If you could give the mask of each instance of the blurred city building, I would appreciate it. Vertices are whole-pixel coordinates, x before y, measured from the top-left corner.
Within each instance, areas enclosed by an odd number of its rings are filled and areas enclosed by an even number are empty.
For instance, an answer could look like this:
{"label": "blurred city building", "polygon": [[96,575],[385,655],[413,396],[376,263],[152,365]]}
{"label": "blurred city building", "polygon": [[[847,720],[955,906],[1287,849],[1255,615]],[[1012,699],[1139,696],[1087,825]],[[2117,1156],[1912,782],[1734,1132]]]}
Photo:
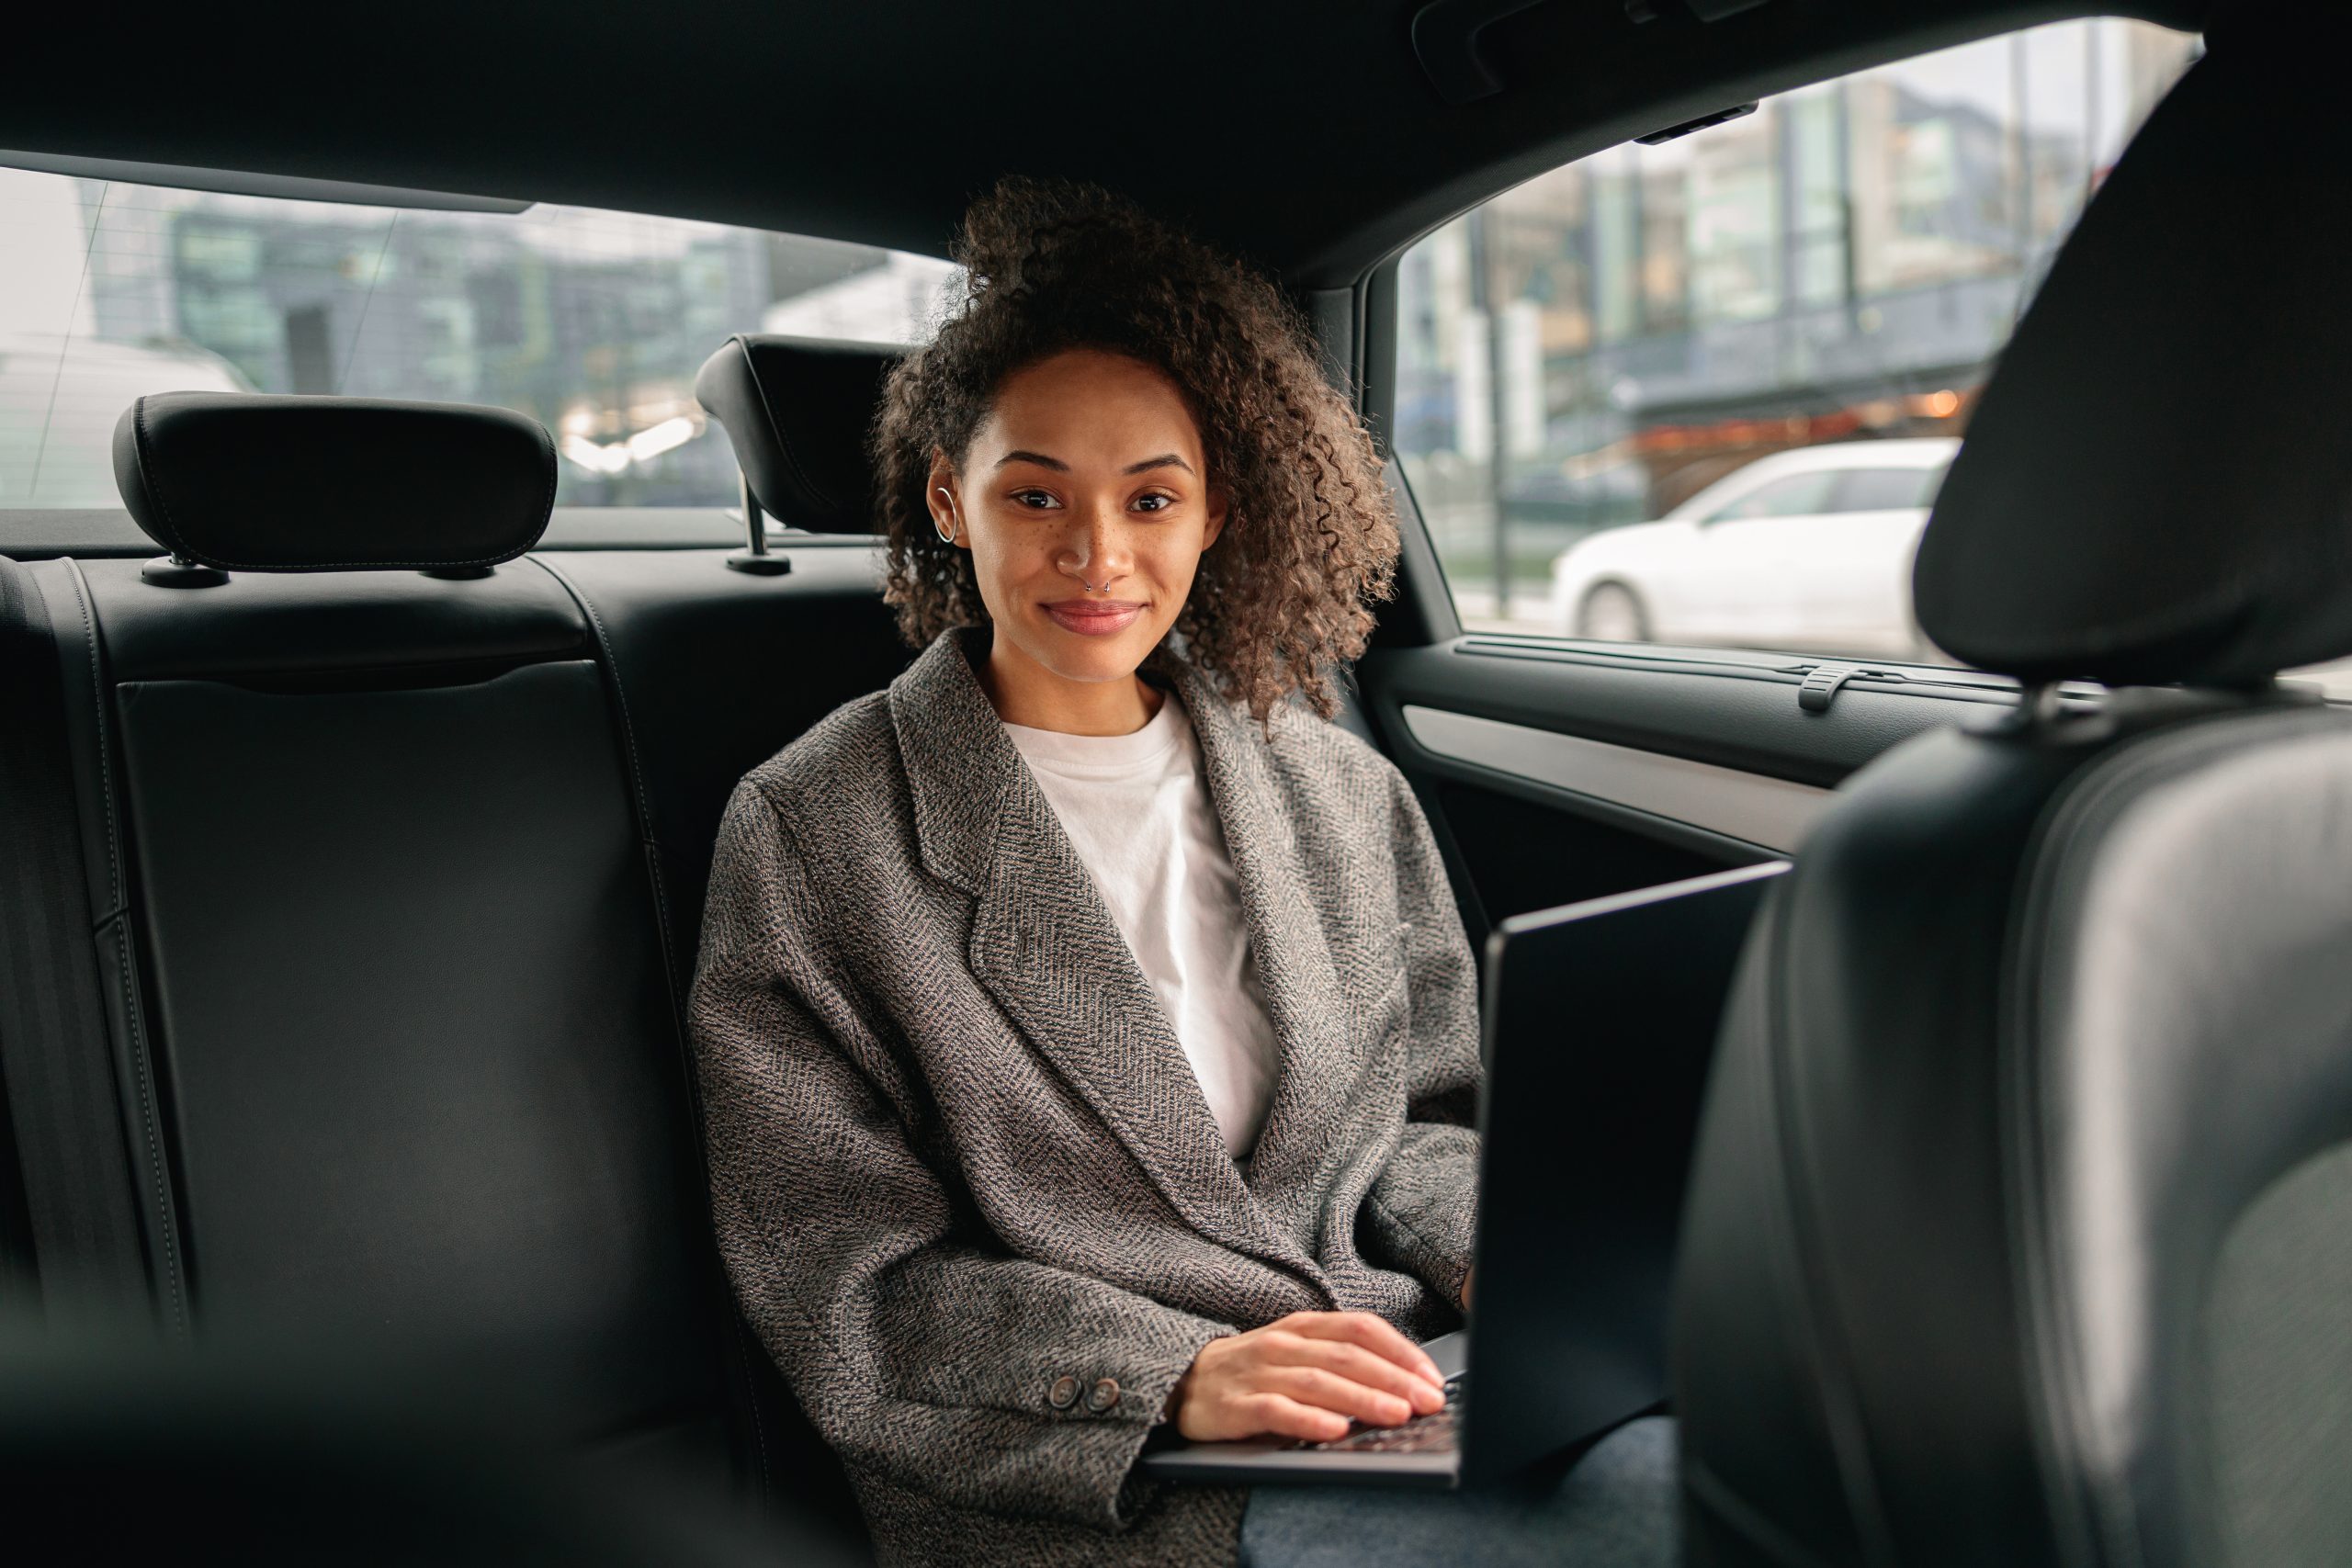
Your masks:
{"label": "blurred city building", "polygon": [[1525,183],[1431,234],[1403,257],[1395,441],[1459,597],[1507,620],[1512,590],[1534,595],[1559,550],[1596,528],[1653,518],[1758,456],[1797,446],[1865,437],[1962,434],[1973,399],[2053,252],[2129,135],[2194,55],[2196,39],[2140,23],[2104,21],[2048,26],[1790,93],[1687,138],[1614,148]]}
{"label": "blurred city building", "polygon": [[890,342],[923,336],[955,268],[945,262],[868,247],[695,222],[541,206],[515,214],[406,210],[201,193],[3,170],[0,176],[0,506],[116,505],[107,444],[119,412],[143,391],[233,389],[486,402],[539,418],[558,439],[560,505],[728,505],[737,493],[732,456],[691,397],[694,371],[729,333],[763,328]]}

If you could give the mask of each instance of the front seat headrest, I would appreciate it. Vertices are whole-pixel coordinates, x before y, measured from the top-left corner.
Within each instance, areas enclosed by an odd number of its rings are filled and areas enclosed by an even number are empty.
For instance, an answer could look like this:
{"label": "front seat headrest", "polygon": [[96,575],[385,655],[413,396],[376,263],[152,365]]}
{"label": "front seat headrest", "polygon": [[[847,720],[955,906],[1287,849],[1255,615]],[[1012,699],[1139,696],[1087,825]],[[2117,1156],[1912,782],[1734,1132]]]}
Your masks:
{"label": "front seat headrest", "polygon": [[786,525],[813,532],[865,533],[874,531],[874,479],[867,444],[888,370],[908,348],[768,334],[738,334],[705,361],[694,386],[698,402],[726,429],[741,468],[759,506]]}
{"label": "front seat headrest", "polygon": [[120,417],[113,438],[113,466],[124,503],[142,530],[174,555],[225,570],[271,572],[485,567],[514,558],[536,545],[550,516],[556,483],[555,452],[548,432],[533,419],[500,408],[334,397],[178,392],[142,396]]}
{"label": "front seat headrest", "polygon": [[2209,51],[2147,120],[2066,242],[1989,382],[1917,556],[1913,595],[1921,629],[1962,661],[2032,681],[2074,677],[2121,683],[2251,684],[2286,669],[2352,654],[2352,294],[2344,285],[2352,233],[2352,123],[2322,64],[2337,55],[2312,28],[2333,7],[2254,3],[2235,5],[2208,33]]}

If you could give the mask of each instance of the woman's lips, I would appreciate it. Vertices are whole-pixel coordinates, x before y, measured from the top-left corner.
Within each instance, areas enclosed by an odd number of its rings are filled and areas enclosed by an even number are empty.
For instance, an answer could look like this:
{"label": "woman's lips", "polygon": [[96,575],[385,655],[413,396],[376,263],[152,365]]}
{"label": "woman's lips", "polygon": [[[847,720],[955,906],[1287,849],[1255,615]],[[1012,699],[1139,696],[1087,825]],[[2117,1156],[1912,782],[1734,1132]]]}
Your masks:
{"label": "woman's lips", "polygon": [[1063,628],[1086,636],[1110,636],[1125,629],[1139,615],[1144,605],[1136,602],[1096,601],[1071,600],[1046,604],[1042,607]]}

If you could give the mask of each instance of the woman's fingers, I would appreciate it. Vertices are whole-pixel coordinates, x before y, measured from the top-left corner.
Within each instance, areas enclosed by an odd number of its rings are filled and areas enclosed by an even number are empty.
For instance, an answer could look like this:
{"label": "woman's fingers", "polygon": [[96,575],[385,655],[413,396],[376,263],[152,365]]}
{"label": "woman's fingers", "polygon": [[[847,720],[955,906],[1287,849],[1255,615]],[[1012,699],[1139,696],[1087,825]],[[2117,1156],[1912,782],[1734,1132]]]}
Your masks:
{"label": "woman's fingers", "polygon": [[1379,1316],[1364,1312],[1300,1313],[1283,1320],[1283,1325],[1312,1337],[1351,1343],[1415,1372],[1432,1382],[1442,1384],[1442,1377],[1434,1362],[1413,1341]]}
{"label": "woman's fingers", "polygon": [[1359,1384],[1397,1397],[1419,1414],[1431,1414],[1443,1406],[1442,1386],[1419,1374],[1350,1342],[1323,1340],[1301,1337],[1295,1341],[1299,1363],[1329,1371]]}
{"label": "woman's fingers", "polygon": [[1175,1416],[1180,1432],[1199,1441],[1266,1434],[1326,1442],[1344,1435],[1351,1421],[1390,1427],[1443,1407],[1442,1382],[1430,1359],[1404,1335],[1369,1313],[1301,1313],[1262,1327],[1212,1340],[1200,1350],[1181,1386]]}
{"label": "woman's fingers", "polygon": [[1246,1398],[1251,1431],[1311,1441],[1329,1441],[1346,1435],[1351,1426],[1348,1418],[1328,1410],[1310,1406],[1276,1393],[1261,1393]]}
{"label": "woman's fingers", "polygon": [[1414,1412],[1407,1398],[1357,1382],[1320,1367],[1284,1366],[1267,1369],[1257,1380],[1259,1388],[1278,1393],[1302,1404],[1377,1426],[1395,1426],[1408,1420]]}

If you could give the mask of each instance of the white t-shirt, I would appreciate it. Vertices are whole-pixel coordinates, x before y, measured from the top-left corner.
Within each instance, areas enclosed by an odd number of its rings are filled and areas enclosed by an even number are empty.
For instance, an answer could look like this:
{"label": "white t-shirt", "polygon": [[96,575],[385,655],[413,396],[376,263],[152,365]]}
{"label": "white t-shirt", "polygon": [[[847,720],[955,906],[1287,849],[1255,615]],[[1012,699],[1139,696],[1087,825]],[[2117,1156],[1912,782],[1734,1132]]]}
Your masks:
{"label": "white t-shirt", "polygon": [[1275,1076],[1274,1035],[1250,947],[1236,875],[1204,778],[1198,741],[1180,699],[1167,693],[1155,717],[1130,735],[1086,736],[1005,724],[1095,883],[1182,1045],[1230,1153],[1238,1160],[1253,1146],[1265,1117]]}

